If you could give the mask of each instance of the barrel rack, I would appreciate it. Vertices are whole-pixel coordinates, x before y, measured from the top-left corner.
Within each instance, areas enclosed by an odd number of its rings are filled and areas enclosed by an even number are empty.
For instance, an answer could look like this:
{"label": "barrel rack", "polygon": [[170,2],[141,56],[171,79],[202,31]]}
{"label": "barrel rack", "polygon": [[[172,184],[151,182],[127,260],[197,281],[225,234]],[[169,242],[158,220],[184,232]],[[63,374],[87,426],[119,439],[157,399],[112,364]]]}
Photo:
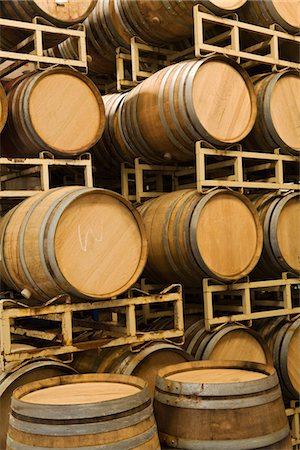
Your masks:
{"label": "barrel rack", "polygon": [[293,450],[299,450],[300,448],[300,406],[299,401],[292,400],[294,401],[291,401],[289,406],[286,410],[286,414],[290,422],[291,434]]}
{"label": "barrel rack", "polygon": [[[129,344],[138,345],[149,341],[165,339],[182,338],[184,334],[182,289],[180,285],[172,285],[157,294],[142,293],[133,289],[129,291],[127,297],[91,302],[78,302],[66,295],[62,295],[50,300],[42,306],[27,306],[20,300],[10,299],[8,294],[0,301],[0,367],[3,371],[9,362],[16,361],[21,362],[25,360],[40,357],[63,355],[90,349],[111,347]],[[144,308],[146,314],[158,305],[163,310],[173,319],[173,328],[149,332],[138,331],[138,319],[143,313]],[[23,350],[16,353],[11,350],[12,336],[30,338],[31,346],[34,339],[43,342],[45,346],[30,350]],[[39,326],[42,320],[47,321],[48,329],[44,330]],[[82,313],[92,313],[94,319],[81,317]],[[30,318],[31,322],[26,322],[26,326],[21,326],[23,318]]]}
{"label": "barrel rack", "polygon": [[[13,48],[9,50],[0,50],[0,77],[2,78],[28,62],[35,64],[37,69],[41,69],[45,66],[54,65],[61,65],[70,66],[87,73],[86,35],[85,29],[83,25],[77,25],[73,28],[59,28],[54,26],[42,18],[36,17],[32,23],[0,18],[0,33],[4,32],[5,28],[11,28],[15,30],[21,30],[30,35],[27,38],[20,42]],[[45,33],[55,35],[62,35],[68,37],[75,37],[78,41],[78,59],[65,59],[46,55],[43,43],[43,37]]]}
{"label": "barrel rack", "polygon": [[[299,294],[300,284],[300,279],[287,273],[283,273],[281,279],[276,279],[260,281],[239,281],[234,284],[226,285],[211,279],[203,279],[204,320],[206,330],[211,331],[213,327],[232,322],[248,321],[250,327],[253,320],[267,318],[287,316],[300,314]],[[270,293],[272,293],[272,299],[268,298]],[[227,315],[220,315],[223,313]]]}
{"label": "barrel rack", "polygon": [[[116,90],[120,92],[135,86],[161,68],[185,59],[199,58],[213,54],[222,54],[233,58],[247,70],[251,70],[254,66],[256,71],[265,72],[267,67],[271,67],[273,72],[288,68],[300,69],[300,37],[276,29],[276,25],[267,28],[239,21],[237,14],[231,14],[232,18],[218,17],[210,13],[207,9],[200,5],[194,5],[194,44],[181,51],[151,46],[139,41],[135,36],[131,40],[130,50],[118,48],[116,54],[117,79],[116,84]],[[213,26],[217,30],[212,38],[206,31]],[[291,52],[299,57],[293,62],[290,57]],[[248,46],[247,40],[256,41],[254,45]]]}
{"label": "barrel rack", "polygon": [[127,163],[123,163],[121,169],[121,181],[122,195],[130,201],[140,203],[147,199],[156,197],[166,192],[165,188],[167,177],[169,181],[168,186],[169,190],[176,190],[190,188],[196,188],[201,193],[211,188],[222,187],[238,190],[242,192],[254,189],[263,189],[281,191],[300,190],[299,177],[300,160],[298,156],[284,154],[278,149],[271,153],[244,151],[240,144],[226,149],[217,149],[202,140],[195,144],[195,162],[194,166],[165,165],[158,165],[144,164],[140,159],[136,159],[134,167],[128,167]]}

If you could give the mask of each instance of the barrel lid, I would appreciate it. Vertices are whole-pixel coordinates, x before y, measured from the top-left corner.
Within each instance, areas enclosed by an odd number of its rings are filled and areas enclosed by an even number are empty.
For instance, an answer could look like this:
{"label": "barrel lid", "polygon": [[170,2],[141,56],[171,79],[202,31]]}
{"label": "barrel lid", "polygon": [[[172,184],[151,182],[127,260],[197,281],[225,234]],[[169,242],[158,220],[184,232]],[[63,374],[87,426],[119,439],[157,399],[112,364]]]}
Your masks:
{"label": "barrel lid", "polygon": [[197,117],[205,132],[217,142],[228,143],[232,143],[237,142],[244,138],[250,131],[253,125],[256,114],[256,105],[254,95],[254,89],[247,74],[242,71],[235,62],[223,57],[211,57],[199,66],[193,80],[192,102]]}
{"label": "barrel lid", "polygon": [[29,96],[28,103],[29,113],[32,126],[41,141],[45,144],[46,148],[60,153],[64,155],[74,155],[82,153],[92,147],[99,139],[103,133],[105,121],[104,107],[102,99],[96,87],[86,76],[68,69],[52,69],[37,76],[34,80]]}
{"label": "barrel lid", "polygon": [[[225,10],[235,10],[239,8],[245,4],[247,0],[210,0],[209,3],[211,3],[217,7],[222,9]],[[208,5],[207,5],[208,7],[210,6]]]}
{"label": "barrel lid", "polygon": [[103,382],[93,382],[68,384],[40,389],[25,395],[21,400],[24,402],[39,404],[58,405],[73,404],[83,404],[99,402],[123,398],[134,394],[140,391],[138,387],[122,383],[101,381]]}
{"label": "barrel lid", "polygon": [[75,23],[80,22],[85,19],[92,10],[96,3],[96,0],[38,0],[34,0],[34,2],[39,8],[57,21],[65,22],[70,23]]}
{"label": "barrel lid", "polygon": [[212,277],[229,280],[234,279],[238,279],[246,275],[253,269],[259,258],[262,246],[262,232],[258,217],[256,212],[246,197],[240,195],[226,190],[220,190],[204,196],[199,202],[193,214],[191,225],[191,238],[192,248],[196,258],[202,268]]}
{"label": "barrel lid", "polygon": [[296,28],[300,29],[300,12],[299,1],[297,0],[290,0],[286,1],[280,0],[272,0],[273,7],[274,7],[277,12],[288,24],[293,26]]}
{"label": "barrel lid", "polygon": [[[276,82],[272,85],[272,89],[270,95],[270,102],[269,107],[272,120],[272,124],[283,145],[291,148],[300,152],[300,136],[299,132],[300,124],[300,104],[299,100],[300,84],[300,77],[298,72],[287,72],[282,75],[276,77]],[[286,3],[281,3],[285,5]]]}
{"label": "barrel lid", "polygon": [[[83,188],[70,195],[66,196],[53,216],[48,232],[47,237],[51,266],[59,280],[62,284],[66,283],[82,296],[86,296],[90,298],[106,298],[123,292],[135,282],[143,269],[146,260],[147,246],[143,224],[138,212],[121,195],[103,189]],[[54,246],[51,245],[54,238]]]}
{"label": "barrel lid", "polygon": [[208,383],[212,384],[227,383],[233,383],[250,381],[264,378],[268,375],[248,370],[247,371],[238,369],[224,368],[216,368],[214,369],[203,369],[186,371],[171,375],[166,378],[169,380],[190,383]]}

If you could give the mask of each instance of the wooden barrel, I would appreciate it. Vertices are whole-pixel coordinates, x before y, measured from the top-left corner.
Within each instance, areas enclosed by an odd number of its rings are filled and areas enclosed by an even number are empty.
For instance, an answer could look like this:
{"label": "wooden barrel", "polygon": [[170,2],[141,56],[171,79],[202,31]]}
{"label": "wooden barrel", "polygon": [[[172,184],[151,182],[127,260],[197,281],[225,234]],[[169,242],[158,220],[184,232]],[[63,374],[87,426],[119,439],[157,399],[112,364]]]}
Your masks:
{"label": "wooden barrel", "polygon": [[185,341],[184,346],[185,350],[198,360],[219,360],[246,361],[272,365],[273,361],[270,351],[266,342],[257,331],[240,324],[232,323],[224,326],[216,331],[210,332],[205,330],[204,321],[197,321],[185,330]]}
{"label": "wooden barrel", "polygon": [[[300,147],[300,140],[299,133],[297,132],[300,120],[300,111],[298,99],[300,88],[300,77],[298,71],[289,69],[278,73],[259,75],[252,78],[254,83],[257,100],[257,117],[253,128],[250,134],[246,139],[246,145],[253,150],[269,151],[279,147],[285,152],[294,154],[299,157]],[[252,3],[260,3],[258,2],[249,2]]]}
{"label": "wooden barrel", "polygon": [[126,142],[122,137],[122,129],[119,122],[120,108],[126,95],[125,93],[117,94],[113,94],[105,95],[102,97],[105,109],[105,126],[103,134],[101,138],[92,149],[94,157],[95,164],[98,172],[113,171],[120,172],[120,163],[125,162],[133,163],[135,156],[133,152],[132,154],[130,147],[126,146]]}
{"label": "wooden barrel", "polygon": [[19,156],[24,157],[37,155],[44,150],[51,152],[58,156],[69,157],[79,155],[90,149],[100,139],[105,125],[105,116],[103,102],[98,90],[91,80],[87,76],[68,68],[56,68],[32,74],[14,82],[8,92],[9,112],[8,122],[4,132],[3,153],[8,156]]}
{"label": "wooden barrel", "polygon": [[[74,373],[74,369],[56,360],[46,359],[40,360],[32,360],[18,367],[16,363],[14,369],[11,363],[9,370],[2,372],[0,370],[0,416],[1,420],[0,435],[0,449],[6,449],[6,442],[10,409],[11,398],[13,392],[16,388],[25,384],[50,377]],[[14,350],[16,351],[29,347],[27,346],[14,344],[15,346]]]}
{"label": "wooden barrel", "polygon": [[300,379],[299,375],[300,371],[300,357],[299,353],[300,343],[300,317],[298,316],[290,320],[281,317],[260,322],[256,325],[258,330],[267,342],[271,350],[275,367],[277,371],[283,393],[284,399],[293,399],[298,400],[300,396]]}
{"label": "wooden barrel", "polygon": [[44,301],[65,292],[77,298],[92,300],[111,297],[124,292],[132,286],[143,270],[147,256],[147,245],[144,227],[140,215],[131,204],[118,194],[102,189],[75,186],[53,189],[25,200],[12,210],[2,219],[0,232],[1,252],[0,272],[5,282],[19,291],[24,291],[26,296]]}
{"label": "wooden barrel", "polygon": [[275,369],[271,366],[256,363],[233,361],[200,361],[170,366],[160,370],[157,377],[154,407],[161,442],[173,448],[187,449],[240,450],[274,449],[291,450],[291,443],[289,427]]}
{"label": "wooden barrel", "polygon": [[246,72],[234,61],[229,58],[219,55],[196,60],[191,60],[172,65],[157,72],[134,88],[127,94],[121,107],[121,118],[120,125],[124,142],[136,156],[150,162],[159,162],[168,160],[183,161],[190,161],[194,159],[195,155],[194,145],[196,141],[203,139],[216,146],[226,146],[240,141],[249,133],[254,123],[256,115],[256,102],[254,90],[252,83]]}
{"label": "wooden barrel", "polygon": [[259,1],[247,1],[243,8],[239,11],[239,15],[243,21],[268,28],[271,24],[277,24],[289,33],[298,35],[300,27],[300,11],[298,2],[294,0],[287,1],[277,0],[261,0]]}
{"label": "wooden barrel", "polygon": [[2,130],[3,129],[7,119],[8,111],[8,106],[6,94],[4,89],[1,83],[0,84],[0,134]]}
{"label": "wooden barrel", "polygon": [[33,447],[85,449],[95,450],[102,448],[109,450],[133,449],[140,450],[156,450],[160,448],[150,395],[147,383],[137,377],[121,375],[103,374],[89,374],[50,378],[25,385],[15,390],[12,400],[7,445],[7,450],[13,450],[17,448],[28,449]]}
{"label": "wooden barrel", "polygon": [[[218,15],[227,14],[238,9],[244,4],[246,0],[205,0],[201,2],[193,0],[184,0],[179,2],[175,0],[141,0],[137,1],[127,0],[100,0],[93,11],[84,22],[87,32],[87,50],[92,59],[89,69],[96,74],[115,73],[116,47],[130,48],[130,39],[135,36],[146,43],[164,46],[193,36],[193,6],[197,3],[201,3]],[[78,52],[76,41],[70,38],[51,51],[66,58],[74,57]]]}
{"label": "wooden barrel", "polygon": [[264,243],[263,252],[256,268],[253,273],[254,277],[265,278],[277,276],[281,276],[282,272],[291,272],[298,275],[300,274],[300,243],[299,239],[300,219],[300,201],[299,193],[278,194],[269,193],[261,196],[254,196],[252,200],[257,209],[263,227]]}
{"label": "wooden barrel", "polygon": [[144,219],[149,247],[149,255],[147,265],[147,277],[151,280],[158,282],[180,282],[188,286],[200,286],[202,278],[208,277],[225,281],[233,281],[247,275],[255,266],[260,256],[262,248],[262,232],[257,213],[250,201],[244,195],[228,190],[215,190],[205,195],[200,194],[195,190],[189,189],[169,193],[144,203],[139,209]]}
{"label": "wooden barrel", "polygon": [[155,380],[159,369],[168,365],[189,361],[194,358],[181,348],[173,344],[165,342],[151,342],[138,351],[132,351],[129,345],[120,347],[86,351],[76,355],[75,360],[73,365],[76,370],[83,373],[96,372],[105,372],[122,374],[127,375],[133,375],[142,378],[148,383],[152,398],[154,396]]}
{"label": "wooden barrel", "polygon": [[[27,22],[32,22],[33,18],[38,16],[48,21],[57,27],[66,28],[81,22],[91,13],[98,0],[65,0],[61,1],[53,0],[2,0],[0,15],[3,18]],[[18,30],[11,28],[2,29],[0,41],[2,49],[7,49],[12,48],[28,36],[28,33],[22,30]],[[51,46],[60,41],[64,40],[67,36],[61,35],[50,34],[43,33],[43,44]]]}

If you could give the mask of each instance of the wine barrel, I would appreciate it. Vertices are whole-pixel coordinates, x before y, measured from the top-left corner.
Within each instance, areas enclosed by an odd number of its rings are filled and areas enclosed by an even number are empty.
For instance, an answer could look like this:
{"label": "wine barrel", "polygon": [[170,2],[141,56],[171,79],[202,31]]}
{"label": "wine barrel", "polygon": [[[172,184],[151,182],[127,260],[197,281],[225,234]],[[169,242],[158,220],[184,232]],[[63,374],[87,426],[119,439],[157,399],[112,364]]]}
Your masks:
{"label": "wine barrel", "polygon": [[226,146],[240,141],[251,131],[256,115],[256,101],[253,85],[247,74],[235,61],[221,55],[217,55],[201,59],[185,61],[167,67],[155,73],[135,87],[126,95],[121,107],[119,124],[122,129],[122,137],[127,145],[137,157],[142,157],[144,161],[155,162],[160,162],[172,159],[176,161],[190,161],[194,159],[194,145],[196,141],[203,139],[216,146]]}
{"label": "wine barrel", "polygon": [[204,321],[198,321],[185,330],[185,339],[184,348],[189,353],[197,360],[217,360],[246,361],[272,365],[273,361],[270,351],[266,342],[259,333],[250,328],[240,324],[231,323],[216,331],[210,332],[205,330]]}
{"label": "wine barrel", "polygon": [[[96,74],[114,73],[115,69],[116,47],[130,48],[130,41],[132,37],[136,36],[145,43],[163,46],[191,37],[193,33],[193,6],[199,2],[208,8],[215,14],[221,15],[238,10],[247,0],[205,0],[201,2],[193,0],[184,0],[179,2],[175,0],[141,0],[137,1],[127,0],[103,0],[98,2],[96,7],[84,22],[87,32],[87,50],[92,59],[89,69]],[[76,40],[71,38],[65,41],[51,52],[66,58],[74,57],[78,52]]]}
{"label": "wine barrel", "polygon": [[[48,21],[57,27],[66,28],[81,22],[91,13],[98,0],[65,0],[61,1],[51,0],[2,0],[1,3],[0,17],[15,20],[26,22],[32,22],[33,18],[38,16]],[[7,28],[1,30],[1,34],[0,41],[2,49],[9,49],[15,46],[29,35],[27,32],[20,29]],[[43,33],[43,44],[47,46],[51,46],[65,39],[65,35],[48,34]]]}
{"label": "wine barrel", "polygon": [[[55,376],[71,374],[75,372],[75,370],[59,361],[50,359],[43,359],[41,360],[35,360],[27,361],[25,364],[18,367],[16,364],[14,370],[11,363],[9,370],[2,372],[0,370],[0,416],[1,420],[0,435],[0,449],[6,449],[6,442],[10,409],[11,398],[14,390],[18,387],[31,382]],[[28,346],[13,344],[15,351],[29,347]]]}
{"label": "wine barrel", "polygon": [[[294,154],[299,157],[300,147],[300,137],[297,131],[300,120],[300,111],[298,99],[300,88],[300,80],[299,71],[289,69],[279,73],[259,75],[252,78],[254,84],[257,97],[257,117],[253,128],[246,140],[246,145],[252,149],[258,149],[262,151],[271,151],[279,147],[285,152]],[[253,4],[259,2],[249,2]]]}
{"label": "wine barrel", "polygon": [[300,379],[299,375],[300,371],[300,357],[299,353],[300,343],[300,317],[298,316],[290,320],[281,317],[281,318],[270,319],[258,323],[257,328],[270,347],[272,353],[274,364],[278,374],[284,398],[289,400],[292,399],[298,400],[300,396]]}
{"label": "wine barrel", "polygon": [[0,134],[2,130],[3,129],[7,119],[8,111],[8,106],[6,94],[4,89],[1,83],[0,84]]}
{"label": "wine barrel", "polygon": [[289,33],[298,35],[300,27],[300,13],[297,1],[267,0],[261,0],[259,1],[247,1],[238,13],[242,21],[269,28],[268,27],[273,24],[277,24]]}
{"label": "wine barrel", "polygon": [[290,272],[300,275],[300,243],[299,239],[300,219],[300,197],[298,192],[278,195],[271,193],[252,197],[253,202],[257,209],[262,224],[264,237],[264,245],[261,257],[252,275],[259,278],[265,278],[277,276],[281,276],[282,272]]}
{"label": "wine barrel", "polygon": [[160,439],[162,443],[174,448],[188,449],[237,450],[275,449],[286,450],[291,450],[291,441],[289,427],[275,369],[271,366],[256,363],[233,361],[202,361],[186,363],[170,366],[160,370],[157,377],[154,407]]}
{"label": "wine barrel", "polygon": [[132,153],[130,147],[126,146],[126,142],[121,138],[122,132],[119,122],[120,107],[126,95],[125,93],[104,95],[102,98],[104,103],[105,111],[105,126],[103,134],[100,140],[95,145],[92,150],[95,164],[98,173],[109,171],[120,172],[120,163],[125,162],[132,163],[135,157],[134,153]]}
{"label": "wine barrel", "polygon": [[7,125],[4,131],[3,152],[6,156],[19,156],[23,157],[36,156],[43,150],[49,151],[59,156],[67,157],[79,155],[90,149],[101,137],[105,124],[105,116],[103,102],[98,90],[91,80],[87,76],[68,68],[53,68],[49,70],[32,74],[14,82],[8,92],[9,114]]}
{"label": "wine barrel", "polygon": [[260,256],[262,248],[262,232],[258,216],[251,202],[244,195],[228,190],[215,190],[205,195],[201,195],[196,190],[188,189],[165,194],[146,202],[138,208],[144,220],[149,246],[149,255],[146,270],[148,279],[158,282],[179,282],[189,286],[199,287],[202,278],[209,277],[227,282],[239,279],[248,274],[255,266]]}
{"label": "wine barrel", "polygon": [[155,381],[157,373],[159,369],[168,365],[189,361],[194,358],[181,348],[173,344],[162,342],[151,342],[144,347],[139,351],[131,351],[130,346],[125,346],[100,350],[92,350],[84,352],[80,352],[75,358],[73,365],[76,370],[83,373],[96,372],[105,372],[136,376],[143,379],[148,383],[152,398],[154,395]]}
{"label": "wine barrel", "polygon": [[13,450],[19,448],[43,447],[56,449],[61,448],[86,449],[95,450],[101,448],[108,450],[134,449],[139,450],[156,450],[160,448],[150,395],[146,382],[136,377],[123,375],[101,374],[89,374],[50,378],[37,382],[27,384],[15,390],[12,400],[7,443],[7,450]]}
{"label": "wine barrel", "polygon": [[27,199],[6,214],[2,220],[0,230],[1,253],[0,272],[6,284],[20,291],[26,291],[26,296],[45,301],[65,292],[77,298],[92,300],[111,297],[124,292],[136,281],[144,267],[147,256],[147,245],[144,227],[140,215],[131,204],[118,194],[102,189],[73,186],[50,190]]}

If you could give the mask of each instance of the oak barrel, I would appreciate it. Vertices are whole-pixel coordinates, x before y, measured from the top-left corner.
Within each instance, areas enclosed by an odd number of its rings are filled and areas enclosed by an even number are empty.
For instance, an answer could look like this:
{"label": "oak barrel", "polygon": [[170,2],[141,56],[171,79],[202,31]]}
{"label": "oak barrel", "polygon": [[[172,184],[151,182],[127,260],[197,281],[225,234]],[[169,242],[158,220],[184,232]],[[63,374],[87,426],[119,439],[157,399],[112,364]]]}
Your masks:
{"label": "oak barrel", "polygon": [[[98,0],[65,0],[61,1],[51,0],[2,0],[1,3],[0,17],[25,22],[32,22],[35,17],[42,18],[59,28],[67,28],[81,22],[91,13]],[[29,35],[27,32],[20,29],[10,28],[1,28],[1,34],[0,41],[2,49],[9,49],[15,46]],[[65,39],[66,35],[43,33],[43,45],[50,46]]]}
{"label": "oak barrel", "polygon": [[232,361],[202,361],[186,363],[170,366],[160,370],[157,377],[154,407],[159,434],[161,442],[174,448],[189,449],[235,450],[251,450],[264,449],[291,450],[290,432],[276,372],[272,366],[250,362]]}
{"label": "oak barrel", "polygon": [[270,351],[266,342],[258,332],[241,324],[231,323],[215,331],[210,332],[205,329],[204,321],[197,321],[185,330],[185,339],[184,348],[189,353],[197,360],[216,360],[221,361],[226,360],[237,361],[246,361],[272,365],[273,361]]}
{"label": "oak barrel", "polygon": [[250,134],[246,140],[246,144],[252,148],[252,150],[271,151],[279,147],[287,153],[292,153],[299,157],[300,147],[300,139],[298,131],[300,120],[300,109],[298,100],[300,88],[300,79],[299,72],[295,70],[289,69],[282,72],[270,74],[259,75],[252,78],[254,83],[257,100],[257,117],[253,128]]}
{"label": "oak barrel", "polygon": [[7,445],[7,450],[13,450],[19,448],[43,447],[56,449],[60,448],[85,449],[95,450],[101,448],[108,450],[134,449],[139,450],[156,450],[160,448],[150,395],[147,383],[137,377],[111,374],[90,374],[86,375],[75,375],[51,378],[38,382],[27,384],[15,390],[12,400]]}
{"label": "oak barrel", "polygon": [[[16,363],[14,364],[10,363],[10,367],[4,372],[0,372],[0,416],[1,420],[0,435],[0,449],[6,449],[6,442],[11,399],[13,392],[16,388],[25,384],[39,380],[55,376],[71,374],[74,373],[74,369],[57,360],[47,359],[43,359],[41,360],[31,360],[20,366]],[[14,352],[29,347],[23,344],[13,344]]]}
{"label": "oak barrel", "polygon": [[[193,0],[185,0],[178,2],[178,0],[141,0],[137,1],[127,0],[100,0],[93,11],[84,22],[87,32],[87,50],[92,59],[89,69],[96,74],[114,73],[115,69],[116,48],[120,47],[130,49],[130,41],[132,37],[137,37],[143,42],[166,47],[176,42],[193,36],[193,5],[201,3],[214,13],[220,15],[227,14],[238,9],[244,4],[246,0],[205,0],[201,2]],[[51,52],[66,58],[74,57],[78,51],[76,42],[73,38],[66,40]]]}
{"label": "oak barrel", "polygon": [[50,190],[27,199],[6,214],[0,224],[1,257],[0,271],[5,283],[19,291],[27,290],[26,296],[45,301],[65,292],[77,298],[92,300],[111,297],[124,292],[136,281],[143,269],[147,258],[147,244],[145,232],[141,217],[134,207],[119,194],[103,189],[72,186]]}
{"label": "oak barrel", "polygon": [[73,367],[78,371],[83,373],[94,372],[105,372],[122,374],[127,375],[133,375],[142,378],[148,383],[152,398],[154,396],[155,380],[157,373],[159,369],[168,365],[189,361],[193,359],[188,353],[178,346],[165,342],[151,342],[138,351],[132,351],[129,345],[115,348],[111,348],[99,350],[90,350],[85,352],[81,352],[75,356]]}
{"label": "oak barrel", "polygon": [[217,55],[201,59],[185,61],[167,67],[155,73],[135,87],[126,95],[121,107],[120,115],[121,119],[122,137],[127,145],[137,157],[142,157],[144,161],[159,162],[172,159],[176,161],[190,161],[194,159],[194,145],[196,141],[203,139],[216,146],[226,146],[240,141],[250,132],[256,117],[256,101],[253,85],[248,75],[235,61],[221,55]]}
{"label": "oak barrel", "polygon": [[7,125],[3,133],[4,137],[2,151],[6,156],[18,156],[25,157],[38,155],[41,151],[45,150],[65,158],[78,155],[90,149],[101,137],[105,124],[105,115],[103,102],[100,93],[94,84],[87,76],[68,68],[52,68],[48,70],[31,74],[13,82],[8,89],[9,115]]}
{"label": "oak barrel", "polygon": [[8,113],[8,104],[6,95],[5,90],[0,82],[0,134],[4,127],[7,119]]}
{"label": "oak barrel", "polygon": [[239,279],[248,274],[255,266],[260,256],[262,248],[262,231],[257,212],[249,200],[241,194],[227,190],[216,190],[204,195],[199,194],[196,190],[188,189],[165,194],[159,197],[148,201],[138,208],[144,220],[149,246],[149,255],[146,270],[147,277],[152,281],[161,282],[179,282],[189,286],[200,286],[202,278],[209,277],[227,282]]}
{"label": "oak barrel", "polygon": [[260,0],[258,1],[247,1],[239,12],[239,15],[243,21],[268,28],[271,25],[276,24],[289,33],[298,35],[300,27],[300,13],[298,1],[292,0],[285,1],[279,0]]}
{"label": "oak barrel", "polygon": [[258,323],[257,328],[270,347],[272,353],[274,364],[278,374],[284,398],[299,400],[300,396],[300,379],[299,375],[300,371],[300,357],[299,353],[300,345],[300,317],[297,316],[290,320],[281,317],[273,319],[269,319]]}
{"label": "oak barrel", "polygon": [[264,245],[262,255],[253,273],[255,277],[263,278],[279,276],[284,272],[289,272],[300,275],[300,242],[299,238],[300,220],[300,196],[298,192],[293,193],[278,194],[270,193],[253,197],[252,200],[257,209],[262,224],[264,237]]}

